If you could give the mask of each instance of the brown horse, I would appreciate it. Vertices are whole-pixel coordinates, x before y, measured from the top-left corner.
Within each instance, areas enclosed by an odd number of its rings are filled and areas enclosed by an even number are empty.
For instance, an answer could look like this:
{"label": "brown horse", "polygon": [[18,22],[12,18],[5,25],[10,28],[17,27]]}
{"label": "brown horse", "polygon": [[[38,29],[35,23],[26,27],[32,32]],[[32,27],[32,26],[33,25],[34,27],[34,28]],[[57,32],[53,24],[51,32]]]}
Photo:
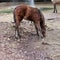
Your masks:
{"label": "brown horse", "polygon": [[[45,24],[45,20],[43,15],[39,9],[28,6],[28,5],[23,4],[21,5],[16,7],[13,14],[14,14],[14,18],[15,26],[16,27],[15,30],[16,35],[15,33],[16,37],[20,37],[19,31],[19,27],[20,23],[23,19],[28,20],[34,22],[34,27],[35,25],[36,31],[38,36],[41,36],[45,37],[46,31]],[[39,35],[39,34],[40,34],[41,35]]]}

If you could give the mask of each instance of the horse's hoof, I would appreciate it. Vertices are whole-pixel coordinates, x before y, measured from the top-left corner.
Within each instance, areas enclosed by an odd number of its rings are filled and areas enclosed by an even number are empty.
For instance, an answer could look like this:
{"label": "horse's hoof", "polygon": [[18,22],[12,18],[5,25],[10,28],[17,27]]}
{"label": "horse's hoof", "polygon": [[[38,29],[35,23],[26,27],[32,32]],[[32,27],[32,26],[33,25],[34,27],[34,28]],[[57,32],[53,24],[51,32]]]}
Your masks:
{"label": "horse's hoof", "polygon": [[16,37],[14,38],[18,39],[18,37]]}
{"label": "horse's hoof", "polygon": [[16,39],[20,39],[22,37],[20,36],[15,36]]}
{"label": "horse's hoof", "polygon": [[16,39],[20,39],[20,37],[15,37]]}

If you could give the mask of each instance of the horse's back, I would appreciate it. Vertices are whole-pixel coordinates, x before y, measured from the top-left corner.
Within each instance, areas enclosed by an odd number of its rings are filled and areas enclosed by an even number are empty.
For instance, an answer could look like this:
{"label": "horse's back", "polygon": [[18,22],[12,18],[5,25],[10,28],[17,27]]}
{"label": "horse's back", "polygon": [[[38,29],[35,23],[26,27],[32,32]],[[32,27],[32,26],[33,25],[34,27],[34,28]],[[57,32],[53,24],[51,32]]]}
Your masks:
{"label": "horse's back", "polygon": [[41,13],[38,8],[35,8],[34,6],[34,8],[24,4],[20,4],[22,5],[16,7],[15,10],[15,15],[20,16],[21,17],[22,15],[24,19],[40,19],[41,15]]}

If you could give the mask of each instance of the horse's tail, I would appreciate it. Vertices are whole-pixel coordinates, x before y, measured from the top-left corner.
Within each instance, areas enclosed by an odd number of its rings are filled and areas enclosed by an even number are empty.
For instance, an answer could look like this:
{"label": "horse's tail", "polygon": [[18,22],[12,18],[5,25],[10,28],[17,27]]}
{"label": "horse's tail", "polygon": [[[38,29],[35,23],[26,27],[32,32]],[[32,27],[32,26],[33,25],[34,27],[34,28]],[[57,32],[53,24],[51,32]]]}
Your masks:
{"label": "horse's tail", "polygon": [[13,12],[14,23],[16,23],[16,21],[15,10]]}
{"label": "horse's tail", "polygon": [[40,10],[38,9],[39,10],[40,18],[40,24],[43,36],[45,37],[46,29],[45,24],[45,20],[44,16]]}
{"label": "horse's tail", "polygon": [[42,22],[44,25],[45,20],[44,16],[40,10],[41,9],[38,9],[40,16],[40,24]]}

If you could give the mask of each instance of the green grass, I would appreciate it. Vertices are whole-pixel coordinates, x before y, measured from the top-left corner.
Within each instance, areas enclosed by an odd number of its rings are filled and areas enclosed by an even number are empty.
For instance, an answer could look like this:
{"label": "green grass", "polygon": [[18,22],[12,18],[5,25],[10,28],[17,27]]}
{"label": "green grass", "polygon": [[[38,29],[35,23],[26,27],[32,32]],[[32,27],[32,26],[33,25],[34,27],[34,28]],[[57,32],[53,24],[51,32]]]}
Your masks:
{"label": "green grass", "polygon": [[12,9],[9,9],[5,10],[0,10],[0,13],[12,13],[14,11]]}

